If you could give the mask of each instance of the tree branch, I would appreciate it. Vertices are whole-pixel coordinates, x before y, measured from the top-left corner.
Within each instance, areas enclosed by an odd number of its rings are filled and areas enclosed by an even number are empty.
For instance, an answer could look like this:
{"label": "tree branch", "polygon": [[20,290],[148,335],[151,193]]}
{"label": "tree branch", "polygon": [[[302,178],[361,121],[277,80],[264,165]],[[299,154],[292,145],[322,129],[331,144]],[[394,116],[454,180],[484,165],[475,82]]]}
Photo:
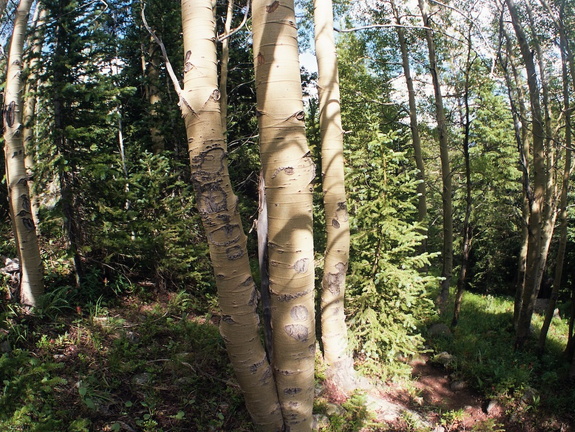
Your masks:
{"label": "tree branch", "polygon": [[244,17],[240,25],[233,30],[228,33],[225,33],[218,36],[217,39],[220,42],[230,37],[234,34],[236,33],[246,24],[249,13],[250,7],[250,0],[248,0],[246,5],[246,9],[244,15]]}
{"label": "tree branch", "polygon": [[166,65],[166,69],[173,83],[175,90],[182,100],[182,89],[168,57],[166,49],[163,43],[148,24],[145,15],[145,4],[142,4],[141,18],[146,29],[150,34],[154,40],[160,47],[163,59]]}

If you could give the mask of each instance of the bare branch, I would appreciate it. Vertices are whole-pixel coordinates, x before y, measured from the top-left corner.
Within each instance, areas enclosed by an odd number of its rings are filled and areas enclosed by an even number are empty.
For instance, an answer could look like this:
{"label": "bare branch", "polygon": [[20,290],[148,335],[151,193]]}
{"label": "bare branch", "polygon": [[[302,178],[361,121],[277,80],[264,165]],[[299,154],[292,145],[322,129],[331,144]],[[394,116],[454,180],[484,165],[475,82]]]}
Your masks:
{"label": "bare branch", "polygon": [[164,61],[166,65],[166,69],[173,83],[175,90],[182,100],[182,89],[180,85],[177,77],[169,60],[166,49],[163,43],[148,24],[145,15],[145,4],[142,4],[141,18],[146,29],[150,34],[155,41],[160,47]]}
{"label": "bare branch", "polygon": [[424,26],[399,25],[397,24],[375,24],[373,25],[369,25],[352,28],[346,29],[340,29],[334,28],[334,31],[341,33],[346,33],[363,30],[369,29],[380,28],[400,28],[419,29],[432,30],[431,28]]}
{"label": "bare branch", "polygon": [[228,33],[223,34],[218,36],[217,39],[220,42],[230,37],[237,32],[246,24],[249,13],[250,5],[250,0],[247,1],[247,2],[243,20],[242,21],[238,27]]}

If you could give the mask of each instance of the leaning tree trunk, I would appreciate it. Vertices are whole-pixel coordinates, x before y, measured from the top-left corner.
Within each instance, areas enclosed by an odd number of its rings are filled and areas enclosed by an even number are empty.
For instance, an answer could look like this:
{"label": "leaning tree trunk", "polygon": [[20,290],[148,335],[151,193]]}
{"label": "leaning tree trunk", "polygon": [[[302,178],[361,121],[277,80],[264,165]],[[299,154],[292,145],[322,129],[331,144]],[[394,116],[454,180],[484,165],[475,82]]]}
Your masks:
{"label": "leaning tree trunk", "polygon": [[269,281],[270,285],[274,353],[272,361],[281,406],[286,425],[291,432],[311,431],[314,388],[314,361],[315,339],[314,306],[314,267],[312,217],[312,182],[315,176],[315,167],[311,159],[305,132],[296,25],[293,0],[280,1],[254,0],[253,5],[253,46],[256,80],[257,113],[259,117],[261,158],[268,212]]}
{"label": "leaning tree trunk", "polygon": [[314,0],[315,45],[318,64],[319,114],[322,149],[322,184],[327,236],[321,297],[321,328],[324,358],[329,368],[329,378],[344,392],[352,391],[356,387],[353,366],[353,360],[348,350],[348,340],[344,306],[345,278],[349,260],[350,232],[344,180],[343,133],[341,116],[339,82],[336,51],[333,30],[333,5],[331,0]]}
{"label": "leaning tree trunk", "polygon": [[452,183],[449,154],[446,117],[445,116],[442,92],[436,56],[435,42],[433,36],[433,31],[430,27],[431,23],[424,0],[418,0],[424,26],[426,27],[425,33],[428,49],[430,73],[432,77],[434,92],[437,127],[439,139],[442,185],[443,240],[442,255],[442,280],[440,294],[438,300],[440,309],[444,309],[448,298],[453,268],[453,228],[452,205]]}
{"label": "leaning tree trunk", "polygon": [[529,231],[528,247],[526,265],[525,285],[522,299],[522,303],[517,322],[516,337],[516,348],[522,348],[529,337],[534,305],[538,292],[542,276],[543,267],[542,263],[546,258],[543,253],[543,217],[547,188],[547,180],[545,150],[545,138],[544,123],[539,96],[539,88],[537,80],[537,73],[531,49],[527,41],[513,0],[505,0],[509,10],[526,70],[531,107],[532,120],[531,125],[532,129],[533,163],[533,185],[529,200],[530,207],[528,227]]}
{"label": "leaning tree trunk", "polygon": [[21,0],[17,9],[14,21],[14,28],[11,39],[6,78],[4,101],[4,114],[3,119],[4,129],[6,172],[6,178],[12,222],[20,263],[21,278],[20,283],[20,302],[26,305],[36,306],[39,298],[44,292],[42,264],[39,248],[37,235],[32,215],[27,173],[25,165],[25,155],[22,134],[22,92],[23,86],[21,81],[22,63],[22,54],[26,31],[27,20],[33,0]]}
{"label": "leaning tree trunk", "polygon": [[222,131],[217,74],[217,61],[215,39],[215,22],[211,0],[182,0],[182,14],[185,60],[184,90],[180,94],[180,106],[184,117],[187,134],[193,184],[195,189],[197,204],[208,239],[211,259],[215,274],[222,317],[220,328],[235,373],[245,397],[247,407],[257,428],[264,431],[282,431],[283,423],[274,378],[259,336],[259,319],[256,311],[258,295],[251,275],[246,246],[246,238],[238,211],[238,201],[232,190],[227,165],[227,147]]}

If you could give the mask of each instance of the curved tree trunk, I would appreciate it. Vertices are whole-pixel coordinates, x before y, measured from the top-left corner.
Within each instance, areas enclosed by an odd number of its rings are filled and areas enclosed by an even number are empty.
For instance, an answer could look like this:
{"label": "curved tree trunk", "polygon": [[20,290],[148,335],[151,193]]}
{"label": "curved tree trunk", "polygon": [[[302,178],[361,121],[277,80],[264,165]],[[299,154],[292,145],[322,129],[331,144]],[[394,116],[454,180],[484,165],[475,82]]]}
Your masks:
{"label": "curved tree trunk", "polygon": [[267,203],[268,223],[269,276],[272,313],[273,343],[273,365],[280,402],[286,426],[292,432],[311,431],[314,388],[315,317],[314,310],[314,267],[312,217],[312,182],[315,176],[315,167],[311,159],[305,132],[296,25],[293,0],[280,1],[254,0],[253,5],[253,43],[256,80],[257,112],[259,117],[261,158]]}
{"label": "curved tree trunk", "polygon": [[340,95],[336,51],[333,30],[333,5],[331,0],[314,0],[315,47],[318,64],[319,114],[322,149],[322,184],[327,236],[321,298],[321,327],[324,358],[328,366],[330,377],[342,391],[349,392],[355,389],[353,360],[348,350],[348,338],[344,307],[345,279],[349,259],[350,233],[344,178],[343,131],[341,120]]}
{"label": "curved tree trunk", "polygon": [[442,182],[442,202],[443,224],[442,270],[441,276],[442,278],[441,288],[438,302],[440,309],[444,309],[448,299],[453,269],[453,229],[452,206],[452,181],[450,165],[446,118],[445,115],[439,72],[437,65],[435,42],[433,38],[433,32],[430,27],[431,23],[424,0],[418,0],[418,2],[424,26],[428,28],[425,32],[429,55],[429,66],[434,88],[435,108],[439,140]]}
{"label": "curved tree trunk", "polygon": [[181,95],[180,105],[185,121],[191,165],[192,179],[196,193],[197,204],[208,239],[211,259],[215,274],[222,317],[220,328],[234,370],[245,397],[248,409],[257,428],[264,431],[276,432],[283,430],[283,422],[272,372],[259,336],[259,319],[256,311],[257,303],[257,292],[250,270],[246,246],[246,240],[237,206],[237,198],[232,192],[227,165],[227,148],[221,124],[215,39],[215,24],[211,0],[182,0],[182,13],[185,59],[184,91]]}
{"label": "curved tree trunk", "polygon": [[568,228],[568,216],[567,211],[569,183],[572,172],[572,137],[571,116],[572,112],[570,104],[570,92],[568,66],[573,64],[573,60],[568,61],[570,56],[564,30],[560,26],[559,30],[561,35],[561,46],[563,77],[563,92],[565,115],[565,161],[562,185],[559,208],[560,214],[560,235],[556,261],[555,273],[550,301],[546,312],[539,339],[539,350],[544,351],[548,332],[553,316],[563,275],[563,269],[566,251]]}
{"label": "curved tree trunk", "polygon": [[526,69],[530,100],[532,121],[531,121],[533,153],[533,186],[529,198],[529,205],[530,209],[528,227],[529,234],[526,267],[525,286],[522,298],[522,303],[517,322],[516,337],[516,348],[522,348],[529,337],[531,320],[533,313],[534,303],[538,293],[546,258],[545,249],[544,215],[548,185],[547,181],[545,147],[545,138],[544,121],[539,97],[540,92],[537,80],[537,73],[531,49],[527,41],[513,0],[505,0],[511,15],[512,22]]}
{"label": "curved tree trunk", "polygon": [[25,156],[22,133],[22,84],[21,80],[22,64],[22,54],[26,31],[27,20],[33,0],[21,0],[16,12],[10,48],[4,101],[4,129],[6,172],[6,177],[11,215],[13,219],[13,226],[20,263],[21,278],[20,285],[20,302],[26,305],[36,306],[39,298],[44,292],[42,265],[35,226],[32,216],[30,195],[28,188],[28,177],[25,165]]}

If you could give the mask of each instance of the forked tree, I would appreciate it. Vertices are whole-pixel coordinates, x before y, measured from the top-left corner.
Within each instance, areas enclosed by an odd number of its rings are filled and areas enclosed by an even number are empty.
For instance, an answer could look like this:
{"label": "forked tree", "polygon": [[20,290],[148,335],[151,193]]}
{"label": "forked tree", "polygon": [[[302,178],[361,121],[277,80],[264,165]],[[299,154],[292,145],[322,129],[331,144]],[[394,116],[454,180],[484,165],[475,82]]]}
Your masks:
{"label": "forked tree", "polygon": [[218,87],[215,23],[212,0],[181,0],[185,59],[184,70],[184,88],[179,90],[176,78],[174,82],[180,96],[180,104],[186,127],[193,185],[195,189],[197,205],[208,240],[212,265],[214,270],[222,316],[220,328],[235,375],[245,396],[246,405],[258,430],[274,432],[283,430],[284,423],[280,409],[274,377],[259,337],[259,320],[257,312],[257,291],[250,270],[246,245],[246,238],[238,211],[238,200],[232,191],[227,164],[227,147],[220,118],[220,94]]}
{"label": "forked tree", "polygon": [[40,297],[44,292],[42,263],[39,248],[37,235],[32,213],[28,182],[28,176],[25,164],[25,155],[22,131],[22,98],[23,86],[21,77],[23,60],[22,56],[28,18],[33,0],[21,0],[17,8],[14,20],[14,27],[10,43],[5,89],[3,121],[4,127],[4,143],[6,170],[6,181],[8,188],[9,204],[16,245],[20,262],[20,302],[26,305],[36,306]]}

